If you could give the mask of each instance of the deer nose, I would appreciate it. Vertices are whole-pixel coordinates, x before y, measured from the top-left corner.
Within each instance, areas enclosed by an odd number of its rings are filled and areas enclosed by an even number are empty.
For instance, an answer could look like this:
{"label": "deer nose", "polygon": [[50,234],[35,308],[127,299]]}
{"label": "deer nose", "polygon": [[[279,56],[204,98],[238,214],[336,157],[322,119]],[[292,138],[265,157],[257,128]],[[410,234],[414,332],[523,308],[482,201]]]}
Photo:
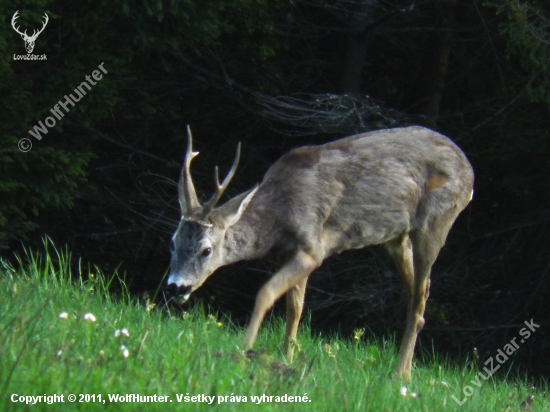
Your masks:
{"label": "deer nose", "polygon": [[192,286],[187,286],[183,285],[179,286],[175,283],[170,283],[167,287],[169,291],[170,292],[174,294],[185,295],[189,295],[191,292]]}

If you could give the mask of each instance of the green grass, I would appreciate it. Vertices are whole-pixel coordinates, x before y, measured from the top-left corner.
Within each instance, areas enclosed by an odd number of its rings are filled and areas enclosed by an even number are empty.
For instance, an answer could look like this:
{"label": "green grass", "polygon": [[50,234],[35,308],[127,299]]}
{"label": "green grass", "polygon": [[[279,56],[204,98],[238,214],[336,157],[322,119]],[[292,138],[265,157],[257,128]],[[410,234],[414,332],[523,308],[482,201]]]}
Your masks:
{"label": "green grass", "polygon": [[[286,362],[280,351],[284,330],[282,319],[263,324],[254,355],[248,357],[238,349],[244,331],[233,326],[229,320],[198,307],[177,316],[169,310],[157,310],[129,297],[126,290],[114,297],[107,292],[113,277],[106,277],[96,269],[70,273],[70,254],[66,251],[60,252],[46,241],[46,252],[39,254],[27,253],[15,268],[0,260],[0,410],[90,410],[107,411],[124,409],[153,411],[178,410],[262,411],[266,410],[365,411],[491,411],[548,410],[550,405],[545,388],[531,388],[524,382],[506,378],[504,367],[478,388],[470,382],[478,372],[465,367],[448,365],[436,359],[433,364],[416,366],[413,372],[413,383],[405,385],[391,378],[398,351],[394,342],[368,342],[363,339],[338,340],[325,337],[311,337],[306,320],[300,328],[301,349],[292,363]],[[169,403],[114,403],[109,400],[109,394],[131,394],[169,396]],[[27,405],[11,401],[14,396],[64,395],[64,403]],[[177,395],[188,396],[206,395],[215,397],[212,404],[179,402]],[[463,399],[463,385],[471,385],[476,390],[461,407],[451,398]],[[275,402],[275,396],[307,396],[308,402]],[[252,396],[273,396],[272,402],[253,403]],[[78,403],[79,394],[95,395],[95,401]],[[68,394],[77,394],[77,402],[69,403]],[[95,322],[83,319],[88,312],[95,316]],[[248,402],[239,402],[230,396],[246,397]],[[115,332],[127,328],[129,336]],[[521,409],[522,402],[530,404]],[[66,320],[59,317],[66,312]]]}

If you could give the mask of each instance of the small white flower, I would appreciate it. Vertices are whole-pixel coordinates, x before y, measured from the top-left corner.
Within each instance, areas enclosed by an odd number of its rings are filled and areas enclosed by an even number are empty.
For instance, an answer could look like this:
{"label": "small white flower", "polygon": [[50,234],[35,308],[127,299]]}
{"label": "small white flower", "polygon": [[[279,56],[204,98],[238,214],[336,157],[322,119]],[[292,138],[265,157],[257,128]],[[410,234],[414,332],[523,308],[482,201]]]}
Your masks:
{"label": "small white flower", "polygon": [[123,336],[129,338],[130,336],[128,330],[125,328],[121,328],[123,329],[119,329],[115,330],[114,335],[115,339],[116,338]]}
{"label": "small white flower", "polygon": [[97,318],[91,313],[86,313],[83,317],[84,320],[87,321],[92,322],[92,323],[96,322]]}
{"label": "small white flower", "polygon": [[65,320],[69,318],[69,314],[66,312],[62,312],[58,315],[59,319]]}
{"label": "small white flower", "polygon": [[401,387],[400,392],[400,394],[402,397],[417,398],[418,396],[415,392],[411,392],[405,387]]}
{"label": "small white flower", "polygon": [[63,354],[63,350],[58,350],[56,354],[57,357],[58,355],[58,357],[62,355]]}
{"label": "small white flower", "polygon": [[129,352],[127,348],[123,345],[122,346],[121,344],[120,349],[122,353],[122,355],[124,358],[128,358],[129,356]]}

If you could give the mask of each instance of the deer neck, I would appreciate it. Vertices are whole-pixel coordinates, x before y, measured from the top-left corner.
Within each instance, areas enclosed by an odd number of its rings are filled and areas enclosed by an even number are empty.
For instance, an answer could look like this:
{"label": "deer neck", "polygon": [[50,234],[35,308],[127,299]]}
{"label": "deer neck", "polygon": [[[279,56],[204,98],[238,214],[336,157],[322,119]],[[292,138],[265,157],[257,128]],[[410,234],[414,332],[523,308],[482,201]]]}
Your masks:
{"label": "deer neck", "polygon": [[225,236],[224,248],[225,250],[225,264],[233,263],[242,260],[250,260],[262,258],[266,255],[273,245],[273,236],[268,235],[273,229],[271,220],[253,211],[246,210],[239,221],[227,229]]}

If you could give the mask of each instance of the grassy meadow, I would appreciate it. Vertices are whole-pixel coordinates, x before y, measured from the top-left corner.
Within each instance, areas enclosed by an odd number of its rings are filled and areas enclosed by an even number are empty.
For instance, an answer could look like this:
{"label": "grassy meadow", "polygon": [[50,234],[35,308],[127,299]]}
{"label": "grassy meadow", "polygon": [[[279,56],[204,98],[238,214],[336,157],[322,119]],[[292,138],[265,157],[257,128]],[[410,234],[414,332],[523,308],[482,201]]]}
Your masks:
{"label": "grassy meadow", "polygon": [[[67,251],[59,251],[46,241],[46,252],[29,253],[19,258],[16,266],[0,260],[0,410],[86,410],[109,411],[113,410],[272,411],[540,411],[550,410],[550,400],[545,387],[533,388],[527,382],[508,376],[506,364],[489,379],[476,384],[478,370],[464,365],[451,365],[437,358],[430,364],[417,364],[413,372],[413,383],[404,384],[392,378],[392,371],[397,359],[397,344],[392,341],[367,341],[360,330],[345,340],[324,336],[311,336],[305,319],[300,328],[300,346],[293,362],[287,362],[281,352],[284,329],[283,318],[265,322],[253,353],[243,353],[238,346],[245,330],[232,325],[231,320],[200,307],[185,312],[159,308],[130,297],[127,292],[109,294],[109,286],[115,275],[105,275],[95,268],[80,268]],[[145,404],[135,402],[134,394],[152,402]],[[70,394],[77,395],[73,403],[69,398]],[[453,397],[462,402],[460,407]]]}

